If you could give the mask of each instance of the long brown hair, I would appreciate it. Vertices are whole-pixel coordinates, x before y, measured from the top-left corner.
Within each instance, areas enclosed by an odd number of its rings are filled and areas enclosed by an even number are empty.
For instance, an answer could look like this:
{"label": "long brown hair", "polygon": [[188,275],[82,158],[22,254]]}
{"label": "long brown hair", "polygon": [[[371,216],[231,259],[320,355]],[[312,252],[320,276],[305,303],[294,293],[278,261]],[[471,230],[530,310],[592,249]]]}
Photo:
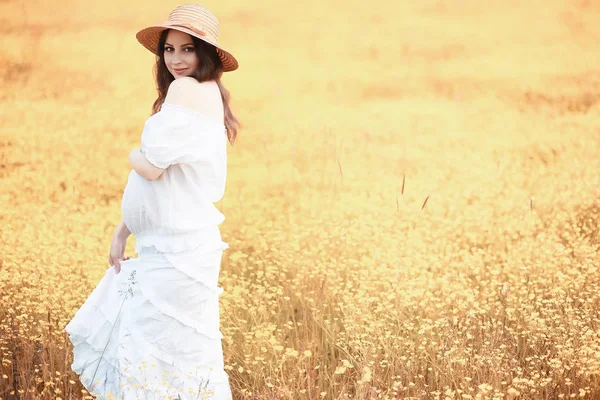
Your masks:
{"label": "long brown hair", "polygon": [[[223,66],[218,56],[216,48],[210,44],[202,40],[190,35],[194,44],[195,52],[200,62],[197,68],[191,76],[200,82],[215,80],[219,88],[224,106],[224,124],[227,130],[227,134],[229,141],[232,145],[235,141],[240,124],[239,120],[235,117],[230,107],[230,93],[224,86],[221,81],[221,77],[223,73]],[[169,86],[174,81],[174,77],[167,69],[164,57],[164,48],[169,29],[165,29],[161,34],[156,51],[157,57],[154,71],[157,85],[158,96],[153,105],[152,114],[157,113],[165,100]]]}

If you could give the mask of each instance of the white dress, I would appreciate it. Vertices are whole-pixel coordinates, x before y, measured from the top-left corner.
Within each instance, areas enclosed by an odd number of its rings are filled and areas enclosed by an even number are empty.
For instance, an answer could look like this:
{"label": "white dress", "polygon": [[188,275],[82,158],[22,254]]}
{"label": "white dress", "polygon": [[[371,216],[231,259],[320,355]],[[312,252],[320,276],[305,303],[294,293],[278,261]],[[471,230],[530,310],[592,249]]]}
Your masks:
{"label": "white dress", "polygon": [[73,345],[74,359],[72,366],[86,389],[99,399],[231,399],[229,380],[224,368],[219,315],[219,295],[224,290],[217,286],[222,255],[228,244],[222,240],[218,226],[226,219],[213,203],[221,199],[225,191],[227,159],[227,137],[224,125],[189,108],[165,103],[159,112],[149,117],[144,126],[141,146],[148,160],[157,167],[166,168],[159,180],[148,181],[132,170],[122,197],[122,213],[125,224],[135,237],[138,257],[121,262],[121,271],[118,275],[112,266],[65,328]]}

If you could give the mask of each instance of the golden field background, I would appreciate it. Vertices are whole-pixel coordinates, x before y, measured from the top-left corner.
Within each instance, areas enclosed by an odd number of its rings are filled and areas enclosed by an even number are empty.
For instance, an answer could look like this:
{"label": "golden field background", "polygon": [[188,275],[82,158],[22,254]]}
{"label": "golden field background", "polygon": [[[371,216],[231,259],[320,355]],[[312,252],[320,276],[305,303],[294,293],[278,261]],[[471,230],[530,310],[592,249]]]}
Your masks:
{"label": "golden field background", "polygon": [[[221,20],[220,43],[239,58],[240,69],[224,77],[243,127],[236,145],[230,148],[227,192],[218,206],[227,218],[220,229],[231,248],[224,255],[220,281],[224,355],[235,399],[507,399],[600,398],[600,232],[600,1],[559,1],[389,1],[219,2],[204,2]],[[0,1],[0,211],[0,399],[79,399],[87,396],[70,367],[71,350],[62,329],[105,273],[111,236],[120,218],[120,201],[129,170],[127,155],[138,143],[155,95],[152,73],[153,56],[135,41],[135,31],[165,18],[177,1],[94,2]]]}

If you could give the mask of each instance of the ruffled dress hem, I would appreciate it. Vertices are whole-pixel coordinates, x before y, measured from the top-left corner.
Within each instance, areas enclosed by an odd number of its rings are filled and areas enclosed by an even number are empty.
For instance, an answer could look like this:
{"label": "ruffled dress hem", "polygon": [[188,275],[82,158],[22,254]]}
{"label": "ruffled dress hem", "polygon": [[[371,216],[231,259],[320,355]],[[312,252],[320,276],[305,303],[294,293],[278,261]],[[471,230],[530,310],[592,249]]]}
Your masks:
{"label": "ruffled dress hem", "polygon": [[[73,345],[74,360],[72,368],[86,389],[99,399],[121,399],[126,400],[142,398],[174,399],[178,396],[183,400],[202,398],[211,399],[231,399],[228,376],[224,369],[221,341],[223,336],[219,329],[218,297],[224,290],[216,285],[214,266],[220,259],[222,249],[218,248],[210,252],[198,247],[182,254],[165,254],[156,249],[146,249],[139,258],[130,259],[121,263],[121,271],[118,275],[112,267],[108,269],[104,277],[65,329]],[[184,293],[193,293],[195,312],[178,306],[177,300]],[[166,294],[159,290],[166,284],[174,289]],[[193,264],[202,255],[207,266]]]}

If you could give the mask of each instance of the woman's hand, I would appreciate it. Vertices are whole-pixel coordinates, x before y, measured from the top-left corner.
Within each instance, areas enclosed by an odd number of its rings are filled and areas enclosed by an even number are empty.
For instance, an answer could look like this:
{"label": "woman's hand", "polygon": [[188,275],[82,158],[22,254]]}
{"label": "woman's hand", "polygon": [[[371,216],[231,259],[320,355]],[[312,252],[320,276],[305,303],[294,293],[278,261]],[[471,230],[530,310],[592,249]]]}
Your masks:
{"label": "woman's hand", "polygon": [[130,259],[130,257],[125,257],[125,250],[126,246],[127,238],[117,234],[113,236],[110,248],[109,257],[109,261],[110,265],[115,267],[115,272],[119,273],[121,269],[120,261],[124,261]]}
{"label": "woman's hand", "polygon": [[128,158],[131,165],[137,174],[150,181],[158,179],[164,171],[164,169],[156,167],[156,166],[149,162],[142,150],[138,148],[134,148],[130,153]]}

